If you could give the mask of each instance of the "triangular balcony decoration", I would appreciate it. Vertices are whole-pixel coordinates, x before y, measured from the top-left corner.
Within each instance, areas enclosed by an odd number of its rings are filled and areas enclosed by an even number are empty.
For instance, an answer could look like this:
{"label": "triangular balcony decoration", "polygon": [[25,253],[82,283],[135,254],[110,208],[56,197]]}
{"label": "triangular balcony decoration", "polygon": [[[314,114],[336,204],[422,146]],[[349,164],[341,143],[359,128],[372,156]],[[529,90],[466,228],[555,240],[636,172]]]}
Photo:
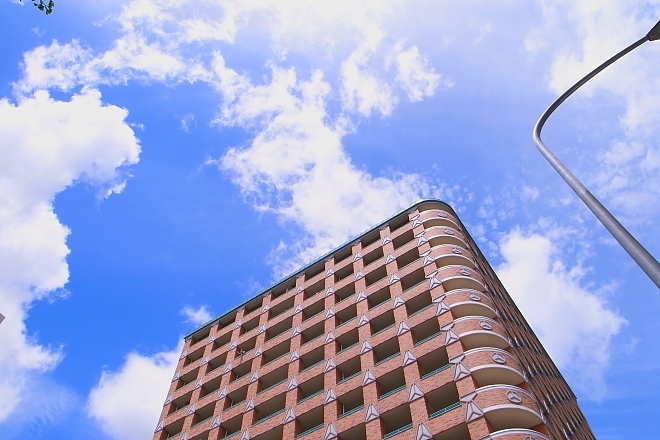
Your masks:
{"label": "triangular balcony decoration", "polygon": [[217,416],[215,416],[210,426],[210,429],[213,429],[221,426],[222,420],[221,416],[219,415]]}
{"label": "triangular balcony decoration", "polygon": [[447,213],[443,211],[440,211],[437,213],[438,217],[445,218],[449,217],[448,216]]}
{"label": "triangular balcony decoration", "polygon": [[428,265],[434,263],[434,260],[435,261],[433,257],[429,255],[425,255],[427,256],[424,256],[423,266],[427,266]]}
{"label": "triangular balcony decoration", "polygon": [[439,316],[444,313],[450,310],[449,306],[445,303],[442,301],[440,301],[436,304],[438,304],[436,312],[436,316]]}
{"label": "triangular balcony decoration", "polygon": [[355,275],[355,281],[357,281],[365,277],[364,273],[362,271],[358,270],[358,271]]}
{"label": "triangular balcony decoration", "polygon": [[195,403],[193,403],[189,405],[187,411],[186,410],[186,415],[190,415],[194,413],[196,411],[196,407]]}
{"label": "triangular balcony decoration", "polygon": [[357,252],[354,257],[353,260],[354,262],[364,257],[363,256],[360,252]]}
{"label": "triangular balcony decoration", "polygon": [[399,275],[395,273],[390,276],[389,285],[396,283],[394,282],[398,282],[400,279]]}
{"label": "triangular balcony decoration", "polygon": [[389,253],[386,258],[386,264],[388,264],[394,261],[396,261],[396,257],[393,254]]}
{"label": "triangular balcony decoration", "polygon": [[226,386],[222,388],[218,394],[217,398],[218,400],[226,397],[228,393],[228,390]]}
{"label": "triangular balcony decoration", "polygon": [[238,322],[237,320],[234,326],[234,329],[236,329],[242,326],[242,320],[238,320]]}
{"label": "triangular balcony decoration", "polygon": [[184,350],[181,354],[179,358],[179,360],[181,360],[185,358],[188,354],[186,350]]}
{"label": "triangular balcony decoration", "polygon": [[289,362],[293,362],[299,359],[300,357],[300,355],[297,349],[295,349],[291,354]]}
{"label": "triangular balcony decoration", "polygon": [[225,374],[230,372],[233,369],[232,362],[230,362],[226,364],[224,371]]}
{"label": "triangular balcony decoration", "polygon": [[328,333],[325,340],[325,344],[335,341],[336,338],[333,332],[332,331]]}
{"label": "triangular balcony decoration", "polygon": [[255,403],[254,398],[249,398],[244,409],[244,412],[247,412],[253,410],[255,406]]}
{"label": "triangular balcony decoration", "polygon": [[240,439],[241,440],[250,440],[250,437],[249,430],[247,429],[243,431],[241,436]]}
{"label": "triangular balcony decoration", "polygon": [[414,235],[417,238],[424,236],[424,235],[426,231],[424,231],[426,230],[422,231]]}
{"label": "triangular balcony decoration", "polygon": [[213,343],[215,340],[215,334],[214,334],[210,336],[209,337],[207,341],[207,344]]}
{"label": "triangular balcony decoration", "polygon": [[298,294],[303,292],[305,288],[304,286],[298,286],[296,290],[296,294]]}
{"label": "triangular balcony decoration", "polygon": [[266,304],[262,309],[262,313],[265,313],[269,311],[270,309],[270,308],[269,304]]}
{"label": "triangular balcony decoration", "polygon": [[420,398],[424,396],[424,394],[421,388],[415,383],[414,382],[411,386],[409,391],[408,402],[411,402]]}
{"label": "triangular balcony decoration", "polygon": [[259,328],[257,334],[257,335],[264,334],[262,333],[266,332],[267,328],[265,324],[262,324]]}
{"label": "triangular balcony decoration", "polygon": [[433,440],[433,436],[431,432],[427,426],[423,423],[420,423],[417,430],[415,440]]}
{"label": "triangular balcony decoration", "polygon": [[298,382],[296,377],[292,377],[287,387],[287,391],[290,391],[298,387]]}
{"label": "triangular balcony decoration", "polygon": [[326,297],[331,295],[335,293],[335,290],[331,287],[329,287],[326,291],[326,295],[325,295]]}
{"label": "triangular balcony decoration", "polygon": [[303,308],[302,310],[302,305],[300,304],[298,304],[295,308],[293,313],[294,315],[302,312]]}
{"label": "triangular balcony decoration", "polygon": [[389,236],[386,236],[383,240],[382,242],[384,246],[385,245],[393,241],[392,240]]}
{"label": "triangular balcony decoration", "polygon": [[230,345],[229,348],[229,350],[235,349],[237,346],[238,345],[237,340],[233,340]]}
{"label": "triangular balcony decoration", "polygon": [[402,321],[399,325],[397,333],[397,337],[398,336],[402,334],[411,330],[408,324],[404,321]]}
{"label": "triangular balcony decoration", "polygon": [[300,326],[296,326],[293,330],[291,336],[292,337],[294,337],[302,333]]}
{"label": "triangular balcony decoration", "polygon": [[162,430],[164,427],[164,419],[160,419],[159,422],[156,427],[154,431],[155,432]]}
{"label": "triangular balcony decoration", "polygon": [[173,394],[169,394],[166,399],[164,404],[166,405],[172,402],[174,397],[173,398]]}
{"label": "triangular balcony decoration", "polygon": [[208,355],[203,357],[201,362],[201,366],[203,366],[207,364],[208,364],[209,360],[210,360]]}
{"label": "triangular balcony decoration", "polygon": [[188,435],[188,431],[186,431],[181,435],[180,440],[188,440],[189,436]]}
{"label": "triangular balcony decoration", "polygon": [[337,396],[333,388],[330,388],[326,394],[325,398],[324,399],[324,404],[327,404],[337,399]]}
{"label": "triangular balcony decoration", "polygon": [[358,326],[361,326],[366,324],[370,322],[369,318],[367,315],[363,314],[360,317],[358,324]]}
{"label": "triangular balcony decoration", "polygon": [[415,228],[423,225],[421,221],[417,220],[415,220],[414,222],[413,220],[412,228]]}
{"label": "triangular balcony decoration", "polygon": [[364,340],[366,341],[363,341],[360,351],[360,354],[363,354],[373,349],[372,345],[368,340]]}
{"label": "triangular balcony decoration", "polygon": [[369,404],[366,414],[365,418],[365,422],[370,422],[368,421],[374,420],[380,417],[379,411],[378,410],[374,404]]}
{"label": "triangular balcony decoration", "polygon": [[331,318],[331,317],[335,316],[335,313],[333,309],[331,308],[329,308],[326,312],[325,319]]}
{"label": "triangular balcony decoration", "polygon": [[405,304],[405,300],[400,296],[398,294],[393,300],[393,308],[396,308],[400,306]]}
{"label": "triangular balcony decoration", "polygon": [[283,420],[283,424],[289,423],[290,422],[296,419],[296,413],[294,408],[292,407],[288,409]]}
{"label": "triangular balcony decoration", "polygon": [[467,404],[465,419],[467,423],[468,423],[481,417],[485,414],[484,413],[483,411],[475,402],[472,401],[468,403]]}
{"label": "triangular balcony decoration", "polygon": [[361,301],[367,299],[367,296],[365,292],[364,291],[360,291],[357,296],[356,299],[356,303]]}
{"label": "triangular balcony decoration", "polygon": [[180,371],[176,371],[174,376],[172,380],[172,382],[173,382],[179,379],[180,377]]}
{"label": "triangular balcony decoration", "polygon": [[326,277],[330,277],[330,276],[334,275],[334,270],[331,268],[326,271]]}
{"label": "triangular balcony decoration", "polygon": [[429,239],[423,236],[418,238],[418,242],[417,245],[420,246],[428,242],[429,241]]}
{"label": "triangular balcony decoration", "polygon": [[264,347],[260,346],[255,350],[253,357],[254,358],[256,358],[262,355],[263,353],[263,348]]}
{"label": "triangular balcony decoration", "polygon": [[454,231],[451,229],[449,228],[445,228],[447,229],[444,229],[445,234],[450,235],[454,235]]}
{"label": "triangular balcony decoration", "polygon": [[457,381],[465,377],[470,376],[471,372],[469,368],[466,365],[459,361],[455,364],[455,368],[454,381]]}
{"label": "triangular balcony decoration", "polygon": [[441,285],[442,284],[440,280],[438,278],[434,277],[433,276],[430,280],[429,289],[433,289]]}
{"label": "triangular balcony decoration", "polygon": [[416,361],[417,359],[416,357],[410,350],[406,350],[402,361],[402,366],[405,366],[410,364]]}
{"label": "triangular balcony decoration", "polygon": [[324,440],[331,440],[338,437],[338,433],[334,423],[330,422],[327,427],[324,436]]}
{"label": "triangular balcony decoration", "polygon": [[335,368],[336,368],[336,363],[333,358],[332,358],[328,360],[324,369],[324,372],[326,372],[330,371]]}
{"label": "triangular balcony decoration", "polygon": [[203,378],[202,380],[201,378],[197,380],[193,389],[194,390],[198,389],[198,388],[202,387],[203,383]]}
{"label": "triangular balcony decoration", "polygon": [[376,381],[376,377],[373,371],[369,369],[365,372],[363,380],[363,386],[365,386],[375,381]]}
{"label": "triangular balcony decoration", "polygon": [[252,383],[258,380],[259,380],[260,376],[258,371],[254,371],[252,374],[248,383]]}
{"label": "triangular balcony decoration", "polygon": [[420,215],[418,212],[417,214],[416,214],[411,217],[410,216],[410,221],[414,221],[418,219],[419,219]]}

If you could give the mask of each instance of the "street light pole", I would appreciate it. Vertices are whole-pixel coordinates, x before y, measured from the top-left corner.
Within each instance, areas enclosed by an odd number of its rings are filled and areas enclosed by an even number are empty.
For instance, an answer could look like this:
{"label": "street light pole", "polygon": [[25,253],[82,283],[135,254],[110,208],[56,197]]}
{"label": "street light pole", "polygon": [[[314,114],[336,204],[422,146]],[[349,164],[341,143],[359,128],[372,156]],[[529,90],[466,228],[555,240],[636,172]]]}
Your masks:
{"label": "street light pole", "polygon": [[654,283],[660,289],[660,264],[621,224],[548,148],[540,138],[542,128],[550,116],[567,98],[588,81],[617,60],[646,42],[660,39],[660,20],[645,36],[621,51],[599,66],[579,81],[558,98],[542,115],[535,125],[533,134],[534,142],[541,153],[594,214],[598,219]]}

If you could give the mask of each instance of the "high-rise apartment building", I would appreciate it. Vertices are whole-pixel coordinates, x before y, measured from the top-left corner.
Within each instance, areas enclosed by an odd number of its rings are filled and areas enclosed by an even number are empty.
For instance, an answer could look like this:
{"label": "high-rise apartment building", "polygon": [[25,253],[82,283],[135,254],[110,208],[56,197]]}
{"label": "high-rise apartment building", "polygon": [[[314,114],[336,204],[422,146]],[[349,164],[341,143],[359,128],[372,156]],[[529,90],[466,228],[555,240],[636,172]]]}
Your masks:
{"label": "high-rise apartment building", "polygon": [[595,439],[576,401],[577,399],[452,209],[444,202],[428,200],[418,203],[188,335],[153,440],[214,440],[232,438],[236,440],[381,440],[466,440],[470,439],[527,440]]}

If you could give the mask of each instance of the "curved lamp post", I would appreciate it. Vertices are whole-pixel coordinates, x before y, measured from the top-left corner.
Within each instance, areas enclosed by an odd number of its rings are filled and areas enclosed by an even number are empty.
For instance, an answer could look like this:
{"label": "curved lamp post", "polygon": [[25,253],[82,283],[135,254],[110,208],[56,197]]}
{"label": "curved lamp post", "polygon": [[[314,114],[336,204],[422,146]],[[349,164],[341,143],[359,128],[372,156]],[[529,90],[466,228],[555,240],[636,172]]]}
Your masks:
{"label": "curved lamp post", "polygon": [[628,253],[655,284],[660,289],[660,264],[620,223],[547,147],[540,138],[542,128],[550,116],[567,98],[588,81],[617,60],[646,42],[660,39],[660,21],[645,36],[621,51],[599,66],[579,81],[558,98],[542,115],[535,125],[533,134],[534,142],[541,153],[568,184],[618,242]]}

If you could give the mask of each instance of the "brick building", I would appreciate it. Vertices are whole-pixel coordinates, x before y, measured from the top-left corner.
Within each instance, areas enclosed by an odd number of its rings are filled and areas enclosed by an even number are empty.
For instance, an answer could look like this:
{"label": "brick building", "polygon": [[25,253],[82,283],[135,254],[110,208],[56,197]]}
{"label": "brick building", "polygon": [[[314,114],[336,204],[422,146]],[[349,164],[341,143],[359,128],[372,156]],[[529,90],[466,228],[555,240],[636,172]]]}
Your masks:
{"label": "brick building", "polygon": [[153,440],[216,440],[220,439],[253,440],[303,439],[308,440],[466,440],[471,439],[526,440],[595,439],[570,389],[452,209],[442,201],[428,200],[418,203],[188,335]]}

